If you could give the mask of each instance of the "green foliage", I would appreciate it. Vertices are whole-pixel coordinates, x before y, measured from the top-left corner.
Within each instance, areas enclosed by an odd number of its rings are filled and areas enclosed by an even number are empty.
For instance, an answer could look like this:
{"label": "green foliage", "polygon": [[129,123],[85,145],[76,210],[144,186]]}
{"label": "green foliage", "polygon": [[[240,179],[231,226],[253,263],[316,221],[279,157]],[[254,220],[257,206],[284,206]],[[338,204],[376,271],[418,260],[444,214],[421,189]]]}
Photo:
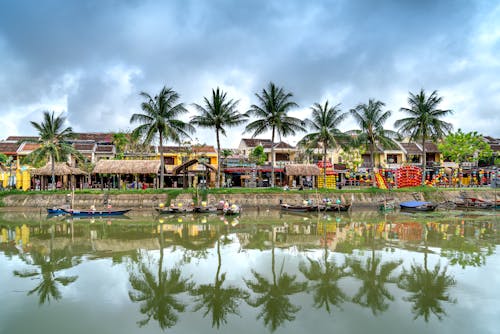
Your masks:
{"label": "green foliage", "polygon": [[8,157],[5,154],[1,153],[0,154],[0,163],[4,164],[8,161]]}
{"label": "green foliage", "polygon": [[489,145],[484,141],[483,136],[475,132],[463,133],[460,128],[456,133],[450,134],[438,146],[444,157],[458,163],[467,162],[472,162],[491,157],[493,153]]}
{"label": "green foliage", "polygon": [[256,164],[256,165],[260,165],[264,164],[267,158],[267,156],[264,151],[264,149],[262,145],[258,145],[251,151],[249,157],[250,161]]}

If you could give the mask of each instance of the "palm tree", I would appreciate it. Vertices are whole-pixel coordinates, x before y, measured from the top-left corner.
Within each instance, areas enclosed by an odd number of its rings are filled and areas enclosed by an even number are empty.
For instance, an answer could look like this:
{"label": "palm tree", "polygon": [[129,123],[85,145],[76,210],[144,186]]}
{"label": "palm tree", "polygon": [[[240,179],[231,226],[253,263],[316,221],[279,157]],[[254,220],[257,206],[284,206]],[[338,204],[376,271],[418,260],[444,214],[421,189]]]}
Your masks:
{"label": "palm tree", "polygon": [[347,113],[342,113],[340,109],[340,103],[334,106],[330,106],[328,100],[322,105],[316,103],[311,107],[312,113],[312,119],[306,120],[306,124],[312,132],[306,135],[301,141],[307,142],[309,147],[317,147],[320,142],[323,147],[323,187],[326,187],[326,170],[327,150],[331,147],[337,147],[339,140],[347,138],[337,127],[347,116]]}
{"label": "palm tree", "polygon": [[53,189],[56,189],[55,184],[55,162],[63,161],[67,159],[68,155],[72,154],[81,158],[81,156],[68,141],[70,139],[76,137],[71,127],[63,128],[66,119],[60,115],[55,117],[54,112],[50,113],[46,110],[43,117],[43,121],[39,123],[31,121],[32,126],[39,132],[39,140],[37,141],[41,146],[29,154],[30,159],[35,164],[48,158],[51,160],[51,169],[52,173],[51,178]]}
{"label": "palm tree", "polygon": [[29,254],[22,254],[21,257],[26,263],[37,267],[40,269],[27,270],[19,271],[15,270],[13,275],[24,278],[29,278],[40,277],[40,282],[36,287],[28,292],[28,296],[36,292],[39,297],[39,305],[43,305],[53,299],[57,301],[62,298],[59,285],[66,286],[76,281],[79,276],[63,276],[56,274],[59,272],[65,272],[72,267],[81,263],[80,259],[72,257],[68,249],[54,250],[53,245],[55,227],[51,225],[50,229],[51,237],[49,243],[49,252],[46,256],[44,251],[33,248]]}
{"label": "palm tree", "polygon": [[164,87],[159,94],[153,97],[144,91],[139,94],[146,100],[141,103],[141,109],[145,112],[141,114],[136,113],[131,116],[130,123],[136,122],[141,123],[133,132],[143,137],[145,143],[150,143],[158,134],[159,140],[160,158],[161,162],[160,177],[160,188],[163,188],[164,182],[164,169],[163,146],[163,140],[170,140],[179,143],[182,137],[189,137],[189,133],[194,133],[195,129],[191,124],[180,121],[177,117],[188,112],[182,103],[176,104],[179,98],[179,94],[170,88]]}
{"label": "palm tree", "polygon": [[278,275],[277,275],[275,267],[275,262],[274,239],[272,245],[272,281],[268,281],[263,275],[253,270],[252,273],[255,280],[244,280],[248,288],[256,294],[260,295],[254,300],[247,299],[247,303],[253,307],[263,306],[257,318],[257,319],[264,318],[264,323],[273,332],[286,321],[291,321],[295,319],[295,315],[301,308],[291,303],[289,296],[307,290],[307,283],[303,283],[295,282],[297,275],[290,275],[283,272],[284,262]]}
{"label": "palm tree", "polygon": [[258,100],[258,104],[252,104],[246,115],[258,118],[247,125],[245,131],[253,133],[252,138],[271,130],[271,158],[272,162],[271,171],[271,187],[275,186],[275,178],[274,167],[275,163],[274,148],[274,141],[277,134],[280,138],[285,136],[294,135],[299,131],[305,131],[305,123],[300,119],[287,115],[290,109],[298,106],[295,102],[291,101],[293,94],[285,92],[283,88],[277,87],[274,83],[270,82],[267,89],[263,89],[261,94],[255,94]]}
{"label": "palm tree", "polygon": [[235,101],[227,98],[227,94],[218,88],[212,91],[212,96],[210,101],[207,97],[204,98],[205,108],[195,103],[194,105],[200,114],[201,115],[196,115],[191,118],[191,123],[206,128],[214,128],[216,133],[218,164],[217,172],[216,187],[219,188],[221,183],[221,158],[220,135],[226,136],[225,127],[233,127],[243,124],[246,120],[247,116],[238,112],[236,108],[239,101]]}
{"label": "palm tree", "polygon": [[176,299],[176,295],[183,293],[193,288],[194,285],[189,281],[189,278],[183,278],[180,268],[173,268],[169,270],[163,270],[164,245],[163,227],[161,223],[158,227],[160,231],[158,235],[160,247],[160,257],[158,261],[158,267],[157,278],[142,260],[138,267],[138,273],[130,273],[129,281],[133,289],[129,293],[129,297],[131,301],[141,303],[140,311],[148,317],[138,322],[139,327],[145,326],[149,322],[151,318],[157,320],[161,329],[171,328],[178,322],[178,316],[176,312],[184,312],[187,306]]}
{"label": "palm tree", "polygon": [[369,307],[375,316],[379,312],[383,312],[387,310],[389,305],[384,301],[387,299],[393,302],[394,298],[385,286],[386,283],[396,283],[396,279],[389,276],[403,261],[389,261],[382,264],[381,257],[375,255],[375,238],[376,224],[372,224],[371,243],[372,252],[371,257],[367,258],[364,264],[358,259],[348,259],[348,264],[351,269],[353,276],[361,280],[362,285],[351,301],[364,307]]}
{"label": "palm tree", "polygon": [[403,118],[396,121],[394,126],[398,128],[400,133],[404,135],[409,135],[411,140],[416,140],[421,139],[423,153],[422,166],[422,184],[424,184],[426,177],[426,151],[425,142],[429,139],[437,140],[442,138],[452,130],[452,124],[443,121],[439,118],[452,114],[453,110],[445,110],[436,108],[442,101],[442,97],[438,97],[436,89],[428,97],[422,88],[419,93],[415,94],[410,92],[408,100],[409,108],[400,108],[400,111],[407,113],[409,117]]}
{"label": "palm tree", "polygon": [[357,136],[356,141],[366,145],[370,153],[370,160],[373,174],[372,178],[374,187],[375,185],[375,177],[374,168],[375,166],[374,155],[377,143],[379,143],[384,147],[392,147],[396,145],[391,138],[397,134],[391,130],[384,129],[384,124],[391,115],[391,111],[382,111],[382,108],[386,105],[382,102],[371,98],[367,104],[358,104],[355,108],[350,110],[350,112],[361,129],[357,130],[352,130],[348,132]]}
{"label": "palm tree", "polygon": [[425,248],[424,249],[424,265],[420,266],[416,264],[411,265],[410,270],[403,269],[398,283],[398,287],[411,293],[411,295],[403,299],[412,303],[412,310],[415,320],[422,315],[427,323],[432,312],[438,319],[442,320],[442,315],[447,315],[441,302],[455,303],[456,301],[452,298],[448,292],[449,288],[456,285],[454,278],[446,273],[448,269],[445,267],[442,271],[440,263],[436,264],[433,270],[428,270],[428,255],[427,234],[428,236],[427,226],[425,226],[426,230],[424,237]]}
{"label": "palm tree", "polygon": [[299,269],[309,281],[314,281],[314,285],[309,288],[314,291],[314,305],[316,308],[320,308],[324,306],[326,311],[330,314],[330,304],[339,307],[347,298],[346,294],[338,287],[338,280],[348,275],[344,271],[347,266],[337,266],[333,260],[329,260],[329,253],[326,232],[327,232],[326,223],[323,224],[324,232],[323,240],[324,244],[324,250],[323,263],[319,260],[313,260],[308,257],[309,267],[304,263],[300,264]]}
{"label": "palm tree", "polygon": [[221,269],[222,261],[220,245],[221,242],[220,237],[217,241],[217,246],[218,264],[214,282],[213,284],[205,284],[200,286],[193,290],[191,294],[195,296],[197,304],[194,309],[195,313],[203,307],[207,308],[204,314],[205,317],[210,311],[212,315],[212,327],[216,326],[219,330],[220,324],[227,324],[227,314],[234,314],[239,315],[239,305],[238,300],[248,298],[248,293],[234,286],[223,287],[226,277],[226,273],[220,273]]}

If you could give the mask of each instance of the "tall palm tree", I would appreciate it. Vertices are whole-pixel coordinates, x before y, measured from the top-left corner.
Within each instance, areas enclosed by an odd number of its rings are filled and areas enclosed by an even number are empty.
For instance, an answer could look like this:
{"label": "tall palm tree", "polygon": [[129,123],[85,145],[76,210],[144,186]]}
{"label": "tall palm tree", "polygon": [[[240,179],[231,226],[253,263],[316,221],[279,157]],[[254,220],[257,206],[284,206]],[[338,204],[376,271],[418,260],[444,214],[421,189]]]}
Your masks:
{"label": "tall palm tree", "polygon": [[78,265],[82,261],[78,258],[73,257],[68,249],[55,250],[53,249],[55,226],[50,226],[50,232],[49,251],[47,255],[42,250],[34,248],[30,251],[30,254],[22,254],[21,257],[26,263],[37,267],[37,269],[19,271],[15,270],[14,275],[19,277],[32,279],[36,277],[40,278],[39,284],[27,293],[30,295],[36,292],[39,297],[39,305],[43,305],[53,299],[56,301],[62,299],[59,285],[66,286],[76,281],[79,276],[63,276],[57,273],[63,273],[74,266]]}
{"label": "tall palm tree", "polygon": [[299,264],[299,269],[307,279],[315,283],[309,288],[314,291],[314,306],[319,309],[324,306],[325,310],[330,314],[330,304],[339,307],[347,298],[346,294],[338,287],[338,280],[348,275],[345,271],[346,267],[345,265],[339,266],[331,259],[329,259],[329,253],[326,233],[327,229],[326,223],[323,223],[324,235],[323,234],[324,252],[323,261],[315,260],[308,258],[309,263],[309,267],[304,263]]}
{"label": "tall palm tree", "polygon": [[200,114],[201,115],[196,115],[191,118],[191,123],[205,128],[214,128],[216,133],[217,151],[218,163],[217,172],[216,187],[219,188],[221,183],[221,156],[220,135],[226,136],[225,127],[232,127],[240,125],[245,122],[247,117],[245,114],[241,114],[236,108],[238,104],[238,100],[235,101],[227,98],[227,93],[224,92],[217,87],[217,89],[212,91],[211,100],[204,96],[204,107],[197,104],[193,104]]}
{"label": "tall palm tree", "polygon": [[288,113],[292,108],[298,106],[295,102],[291,101],[293,94],[289,92],[285,92],[283,88],[277,86],[271,81],[266,89],[263,89],[261,94],[255,94],[258,100],[258,104],[252,104],[246,115],[250,117],[253,116],[257,118],[246,126],[245,132],[252,132],[252,138],[271,130],[271,158],[272,162],[271,171],[271,187],[275,186],[275,178],[274,167],[275,163],[274,148],[274,143],[276,135],[283,137],[296,134],[296,132],[305,131],[305,123],[301,120],[297,118],[289,116]]}
{"label": "tall palm tree", "polygon": [[51,180],[53,189],[56,189],[55,184],[55,162],[63,161],[67,159],[70,154],[82,157],[67,140],[76,137],[71,127],[64,128],[64,125],[66,118],[60,115],[56,117],[53,112],[44,111],[43,121],[39,123],[31,121],[32,126],[38,131],[39,135],[38,142],[41,146],[29,154],[30,160],[35,164],[48,158],[51,162]]}
{"label": "tall palm tree", "polygon": [[142,124],[132,131],[144,138],[144,143],[151,143],[158,134],[159,140],[160,158],[161,162],[160,179],[160,188],[163,188],[164,182],[164,169],[163,146],[163,141],[171,140],[179,144],[182,137],[189,137],[189,133],[194,133],[195,130],[193,126],[178,119],[178,117],[188,112],[183,103],[177,103],[179,98],[179,94],[170,88],[163,87],[159,94],[153,97],[144,91],[139,94],[146,100],[141,103],[141,109],[145,112],[142,114],[136,113],[131,116],[130,122],[133,123],[137,122]]}
{"label": "tall palm tree", "polygon": [[312,113],[311,119],[305,120],[306,124],[312,132],[306,135],[301,141],[307,142],[310,147],[316,148],[320,142],[323,147],[323,187],[326,187],[326,171],[327,149],[333,147],[337,147],[340,140],[348,138],[338,129],[339,124],[347,117],[348,113],[341,113],[340,104],[333,106],[329,105],[328,99],[323,105],[316,103],[311,107]]}
{"label": "tall palm tree", "polygon": [[396,261],[389,261],[382,264],[381,257],[375,254],[375,238],[376,224],[372,224],[371,237],[371,257],[367,258],[364,264],[358,259],[348,259],[347,263],[351,269],[353,276],[361,280],[362,285],[351,301],[364,307],[369,307],[374,315],[387,310],[389,305],[386,303],[386,299],[393,302],[394,298],[386,287],[385,283],[396,283],[397,279],[390,276],[392,272],[402,263],[402,260]]}
{"label": "tall palm tree", "polygon": [[435,89],[428,97],[422,88],[419,93],[415,94],[410,92],[408,100],[409,108],[400,108],[400,111],[407,113],[408,117],[397,120],[394,125],[402,135],[409,135],[411,140],[416,140],[421,139],[423,153],[422,166],[422,184],[424,184],[426,177],[426,153],[425,142],[429,139],[437,140],[442,138],[452,130],[452,124],[445,122],[441,118],[452,114],[453,110],[448,110],[438,109],[438,105],[442,102],[442,97],[437,96],[437,92]]}
{"label": "tall palm tree", "polygon": [[262,274],[252,270],[254,280],[244,280],[248,288],[252,290],[254,293],[260,295],[254,300],[247,299],[247,303],[253,307],[262,307],[257,319],[263,318],[265,325],[270,327],[271,332],[273,332],[286,321],[291,321],[295,319],[295,314],[301,309],[290,301],[290,296],[307,290],[307,283],[295,282],[297,275],[290,275],[283,272],[283,263],[278,276],[275,267],[275,248],[273,239],[272,246],[272,281],[267,280]]}
{"label": "tall palm tree", "polygon": [[391,111],[383,111],[382,108],[386,105],[382,102],[371,98],[367,104],[358,104],[355,108],[350,110],[350,112],[361,129],[357,130],[352,130],[348,132],[357,136],[356,141],[366,145],[370,153],[370,161],[373,175],[372,178],[374,187],[375,185],[375,177],[374,168],[375,166],[374,155],[376,148],[376,144],[379,143],[384,147],[392,147],[396,145],[391,138],[397,134],[393,131],[384,128],[384,123],[388,120],[391,115]]}
{"label": "tall palm tree", "polygon": [[443,315],[447,315],[441,302],[456,303],[456,300],[452,298],[448,292],[449,288],[456,285],[456,281],[452,276],[447,274],[447,266],[442,271],[440,263],[435,264],[433,271],[428,269],[428,245],[427,241],[428,229],[425,225],[426,230],[424,237],[424,262],[423,266],[415,264],[411,265],[410,271],[404,268],[398,282],[398,287],[409,292],[411,295],[403,299],[412,303],[412,310],[415,320],[422,315],[427,323],[432,312],[437,318],[441,320]]}
{"label": "tall palm tree", "polygon": [[240,288],[233,286],[223,286],[226,278],[226,273],[221,273],[222,260],[220,243],[222,238],[218,238],[217,243],[218,264],[214,282],[213,284],[205,284],[198,286],[190,293],[195,296],[197,304],[195,306],[194,311],[197,311],[204,307],[206,309],[204,316],[211,312],[212,318],[212,327],[217,327],[218,330],[221,324],[227,323],[227,314],[234,314],[239,315],[239,305],[238,300],[244,299],[248,298],[248,293]]}
{"label": "tall palm tree", "polygon": [[177,323],[178,319],[177,312],[184,312],[187,306],[178,300],[176,296],[192,289],[194,285],[189,278],[183,278],[180,268],[174,268],[167,270],[163,270],[164,250],[164,244],[163,227],[161,223],[158,227],[160,231],[158,236],[160,247],[160,257],[158,261],[158,265],[157,278],[142,259],[138,267],[138,272],[130,274],[129,281],[133,289],[129,293],[129,297],[131,301],[141,303],[140,311],[148,317],[138,322],[139,327],[145,326],[149,322],[151,318],[157,320],[161,329],[171,328]]}

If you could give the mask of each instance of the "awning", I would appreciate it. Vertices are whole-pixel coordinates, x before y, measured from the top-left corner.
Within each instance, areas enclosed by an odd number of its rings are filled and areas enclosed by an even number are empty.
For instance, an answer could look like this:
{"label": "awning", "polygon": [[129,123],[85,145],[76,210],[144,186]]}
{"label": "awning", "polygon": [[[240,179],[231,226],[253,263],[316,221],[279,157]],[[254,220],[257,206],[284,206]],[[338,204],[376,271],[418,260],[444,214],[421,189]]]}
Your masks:
{"label": "awning", "polygon": [[160,167],[161,163],[160,160],[110,160],[100,159],[97,163],[93,171],[94,174],[156,174],[160,171]]}

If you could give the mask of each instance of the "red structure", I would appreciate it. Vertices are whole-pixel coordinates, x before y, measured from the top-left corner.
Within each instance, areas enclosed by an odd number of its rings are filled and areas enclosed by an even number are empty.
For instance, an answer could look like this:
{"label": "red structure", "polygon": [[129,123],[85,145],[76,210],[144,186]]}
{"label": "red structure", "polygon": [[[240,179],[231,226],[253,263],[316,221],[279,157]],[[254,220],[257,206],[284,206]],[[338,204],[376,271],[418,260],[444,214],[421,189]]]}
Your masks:
{"label": "red structure", "polygon": [[398,188],[411,187],[420,186],[422,179],[422,172],[420,168],[415,166],[405,166],[396,170],[395,176]]}

